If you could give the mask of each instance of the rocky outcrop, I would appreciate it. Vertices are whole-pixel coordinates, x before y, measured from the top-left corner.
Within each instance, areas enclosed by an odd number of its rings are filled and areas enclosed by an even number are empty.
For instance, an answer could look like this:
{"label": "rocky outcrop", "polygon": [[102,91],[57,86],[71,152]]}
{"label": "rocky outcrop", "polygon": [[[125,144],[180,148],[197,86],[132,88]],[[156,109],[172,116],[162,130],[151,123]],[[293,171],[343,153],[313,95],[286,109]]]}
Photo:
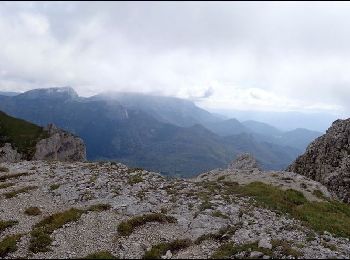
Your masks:
{"label": "rocky outcrop", "polygon": [[3,147],[0,147],[0,162],[15,162],[20,160],[21,158],[21,154],[18,153],[16,149],[14,149],[10,143],[5,143]]}
{"label": "rocky outcrop", "polygon": [[231,162],[228,167],[228,169],[233,170],[254,170],[259,171],[261,170],[258,164],[258,163],[254,157],[248,153],[245,153],[238,155],[236,159]]}
{"label": "rocky outcrop", "polygon": [[288,168],[287,170],[301,174],[319,182],[323,184],[340,199],[350,204],[350,119],[345,120],[336,120],[324,135],[318,138],[309,145],[305,153],[297,158]]}
{"label": "rocky outcrop", "polygon": [[48,138],[40,140],[36,145],[36,151],[33,157],[34,160],[48,160],[71,161],[86,161],[86,149],[83,140],[67,132],[57,128],[54,124],[49,124],[45,130],[48,132],[49,136]]}

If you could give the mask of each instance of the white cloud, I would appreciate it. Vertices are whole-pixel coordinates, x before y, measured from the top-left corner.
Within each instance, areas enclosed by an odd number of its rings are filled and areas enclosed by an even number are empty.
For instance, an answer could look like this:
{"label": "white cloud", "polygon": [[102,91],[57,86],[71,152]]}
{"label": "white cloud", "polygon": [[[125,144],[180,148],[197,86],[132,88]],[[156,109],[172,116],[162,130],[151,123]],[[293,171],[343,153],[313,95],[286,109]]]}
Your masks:
{"label": "white cloud", "polygon": [[36,87],[60,86],[71,85],[82,95],[89,95],[106,90],[136,91],[183,97],[197,100],[202,97],[201,105],[208,107],[240,109],[320,111],[335,111],[350,110],[348,99],[350,92],[350,36],[348,32],[350,3],[298,3],[294,2],[280,3],[265,2],[235,3],[183,3],[179,2],[157,3],[153,2],[143,3],[124,2],[120,3],[94,2],[14,3],[6,2],[0,4],[0,89],[21,91]]}

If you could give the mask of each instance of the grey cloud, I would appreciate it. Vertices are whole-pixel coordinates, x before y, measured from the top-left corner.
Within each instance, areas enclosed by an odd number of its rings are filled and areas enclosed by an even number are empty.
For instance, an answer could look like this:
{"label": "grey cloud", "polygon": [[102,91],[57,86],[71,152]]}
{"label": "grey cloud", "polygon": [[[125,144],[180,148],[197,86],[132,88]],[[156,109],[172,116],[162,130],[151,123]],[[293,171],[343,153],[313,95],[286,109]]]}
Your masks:
{"label": "grey cloud", "polygon": [[[344,97],[349,94],[350,72],[350,17],[350,3],[344,2],[247,2],[49,2],[2,2],[0,6],[0,88],[7,90],[24,90],[35,87],[73,85],[80,94],[88,95],[107,90],[128,90],[191,98],[202,97],[213,106],[217,104],[240,104],[242,109],[247,109],[256,103],[266,109],[279,110],[278,97],[299,110],[306,110],[310,107],[317,109],[332,109],[338,106],[342,109],[349,110],[350,106]],[[230,103],[230,99],[240,99]]]}

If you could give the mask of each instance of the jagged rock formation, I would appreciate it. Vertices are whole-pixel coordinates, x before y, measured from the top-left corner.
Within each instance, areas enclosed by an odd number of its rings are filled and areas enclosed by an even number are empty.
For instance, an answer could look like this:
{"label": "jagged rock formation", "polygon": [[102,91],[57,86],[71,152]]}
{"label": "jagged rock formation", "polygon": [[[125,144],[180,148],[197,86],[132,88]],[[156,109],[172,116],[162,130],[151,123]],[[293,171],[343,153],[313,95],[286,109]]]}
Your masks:
{"label": "jagged rock formation", "polygon": [[20,160],[21,158],[21,154],[18,153],[17,150],[13,149],[12,145],[10,143],[6,143],[2,146],[4,147],[0,147],[0,162],[15,162]]}
{"label": "jagged rock formation", "polygon": [[49,124],[45,129],[48,133],[49,137],[45,139],[40,140],[36,145],[36,151],[33,157],[34,160],[48,160],[71,161],[86,161],[86,149],[83,140],[65,131],[58,129],[54,124]]}
{"label": "jagged rock formation", "polygon": [[245,170],[255,171],[259,171],[261,170],[256,160],[251,154],[247,153],[243,153],[243,154],[238,155],[235,160],[234,160],[229,164],[228,169]]}
{"label": "jagged rock formation", "polygon": [[325,185],[339,198],[345,202],[350,202],[350,119],[345,120],[336,120],[323,136],[319,137],[309,145],[305,153],[297,158],[294,163],[289,166],[287,170],[301,174],[319,182]]}

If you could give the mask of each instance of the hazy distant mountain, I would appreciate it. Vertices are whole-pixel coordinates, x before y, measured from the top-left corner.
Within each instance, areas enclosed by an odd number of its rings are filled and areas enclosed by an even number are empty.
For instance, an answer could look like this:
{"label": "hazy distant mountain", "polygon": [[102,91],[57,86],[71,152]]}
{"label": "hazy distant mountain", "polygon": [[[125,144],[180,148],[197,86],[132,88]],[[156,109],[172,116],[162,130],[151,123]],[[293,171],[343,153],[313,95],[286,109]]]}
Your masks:
{"label": "hazy distant mountain", "polygon": [[231,135],[244,133],[248,133],[252,132],[249,128],[245,127],[242,123],[235,119],[229,119],[225,120],[213,123],[205,123],[204,126],[215,133],[221,136],[227,136]]}
{"label": "hazy distant mountain", "polygon": [[197,122],[208,123],[217,120],[219,127],[222,121],[225,128],[227,124],[235,131],[235,126],[246,128],[236,120],[222,120],[206,111],[195,106],[192,102],[178,99],[140,95],[123,95],[123,98],[106,98],[102,96],[97,96],[90,98],[79,97],[72,88],[35,89],[13,97],[5,96],[0,96],[0,109],[11,115],[42,125],[52,122],[58,126],[80,136],[84,141],[87,147],[87,155],[89,160],[115,160],[123,162],[135,167],[142,167],[170,175],[189,176],[218,167],[225,167],[239,152],[250,152],[258,159],[265,169],[280,169],[285,167],[294,160],[299,153],[297,149],[269,143],[257,139],[251,134],[230,135],[223,137],[205,128]]}
{"label": "hazy distant mountain", "polygon": [[333,114],[325,113],[312,113],[290,112],[284,112],[262,111],[249,111],[227,110],[212,110],[211,112],[222,114],[226,116],[235,118],[240,121],[251,120],[262,122],[266,123],[284,131],[288,131],[292,130],[296,128],[304,128],[315,131],[323,132],[339,117]]}
{"label": "hazy distant mountain", "polygon": [[307,146],[314,140],[318,137],[322,135],[322,132],[314,131],[302,128],[298,128],[290,131],[283,131],[272,126],[268,124],[251,120],[242,122],[242,124],[251,130],[255,139],[261,141],[267,142],[284,146],[292,147],[297,149],[301,152],[304,152]]}
{"label": "hazy distant mountain", "polygon": [[21,93],[17,92],[14,92],[0,91],[0,95],[5,96],[15,96]]}
{"label": "hazy distant mountain", "polygon": [[29,99],[39,99],[37,98],[44,99],[75,99],[79,97],[78,95],[73,88],[69,87],[59,87],[61,88],[55,87],[57,88],[49,88],[35,89],[22,93],[18,95],[18,98]]}
{"label": "hazy distant mountain", "polygon": [[90,98],[92,100],[116,100],[123,106],[128,109],[140,110],[150,115],[161,122],[173,124],[178,126],[187,127],[197,124],[201,124],[217,122],[221,121],[222,119],[197,106],[192,102],[188,100],[172,97],[158,96],[124,92],[110,92],[97,95]]}
{"label": "hazy distant mountain", "polygon": [[281,142],[278,143],[281,144],[293,147],[303,148],[303,152],[310,143],[318,137],[322,135],[322,133],[320,132],[315,131],[311,131],[307,129],[299,128],[297,128],[297,129],[283,133],[281,138]]}
{"label": "hazy distant mountain", "polygon": [[277,136],[282,134],[282,131],[268,124],[252,120],[247,120],[249,121],[243,121],[242,124],[251,131],[258,134],[271,136]]}

